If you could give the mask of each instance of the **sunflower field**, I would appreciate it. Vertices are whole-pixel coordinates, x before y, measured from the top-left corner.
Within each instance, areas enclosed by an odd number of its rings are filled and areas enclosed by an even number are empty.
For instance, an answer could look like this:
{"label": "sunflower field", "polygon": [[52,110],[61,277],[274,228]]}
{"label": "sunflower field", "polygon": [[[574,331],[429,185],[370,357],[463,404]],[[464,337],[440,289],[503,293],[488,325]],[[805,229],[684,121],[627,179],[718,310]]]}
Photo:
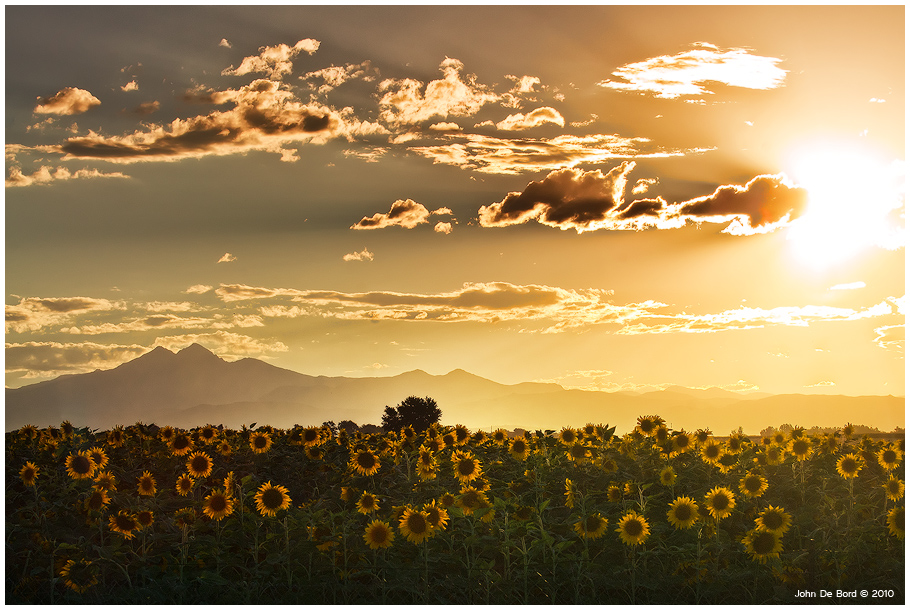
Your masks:
{"label": "sunflower field", "polygon": [[6,602],[34,604],[209,603],[576,604],[819,603],[818,593],[828,591],[833,602],[904,604],[904,439],[859,437],[849,425],[836,433],[809,435],[802,427],[758,437],[670,430],[659,416],[642,416],[635,429],[619,437],[611,427],[596,425],[512,436],[504,430],[473,432],[459,425],[381,434],[339,433],[328,427],[227,429],[209,425],[189,431],[140,423],[104,431],[76,428],[68,422],[42,430],[30,425],[6,434]]}

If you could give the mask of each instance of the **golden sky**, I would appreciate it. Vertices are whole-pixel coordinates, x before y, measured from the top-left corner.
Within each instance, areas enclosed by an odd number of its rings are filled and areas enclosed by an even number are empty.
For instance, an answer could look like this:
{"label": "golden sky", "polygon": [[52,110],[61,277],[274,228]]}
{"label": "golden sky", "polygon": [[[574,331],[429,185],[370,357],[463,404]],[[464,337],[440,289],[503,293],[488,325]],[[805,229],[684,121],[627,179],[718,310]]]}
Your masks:
{"label": "golden sky", "polygon": [[777,393],[904,394],[905,7],[788,6],[362,7],[251,7],[6,7],[6,383],[11,388],[65,374],[111,368],[161,345],[175,351],[196,341],[228,360],[251,356],[310,375],[388,376],[419,368],[440,375],[458,367],[502,383],[544,380],[587,389],[635,391],[676,385]]}

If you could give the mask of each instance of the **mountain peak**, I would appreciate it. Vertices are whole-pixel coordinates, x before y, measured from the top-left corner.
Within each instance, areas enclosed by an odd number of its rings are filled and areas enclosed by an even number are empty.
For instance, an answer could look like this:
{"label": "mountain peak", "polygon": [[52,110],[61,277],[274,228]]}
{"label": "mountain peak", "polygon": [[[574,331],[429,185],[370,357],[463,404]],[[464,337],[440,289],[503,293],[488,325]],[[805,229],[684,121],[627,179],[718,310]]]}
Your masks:
{"label": "mountain peak", "polygon": [[200,359],[204,358],[207,359],[216,359],[220,360],[222,359],[208,349],[197,343],[193,343],[187,347],[177,352],[177,355],[185,359],[187,358]]}

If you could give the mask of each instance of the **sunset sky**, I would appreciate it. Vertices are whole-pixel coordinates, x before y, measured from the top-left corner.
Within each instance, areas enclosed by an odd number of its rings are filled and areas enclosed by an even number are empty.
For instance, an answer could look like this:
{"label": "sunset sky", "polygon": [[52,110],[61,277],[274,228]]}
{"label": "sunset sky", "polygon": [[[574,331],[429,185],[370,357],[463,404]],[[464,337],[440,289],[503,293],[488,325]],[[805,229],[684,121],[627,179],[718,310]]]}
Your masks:
{"label": "sunset sky", "polygon": [[6,6],[6,351],[6,384],[13,388],[65,374],[112,368],[161,345],[174,351],[197,342],[228,360],[250,356],[309,375],[388,376],[419,368],[437,375],[459,368],[499,382],[554,381],[568,388],[647,390],[675,385],[761,392],[904,395],[905,8],[826,6],[326,7]]}

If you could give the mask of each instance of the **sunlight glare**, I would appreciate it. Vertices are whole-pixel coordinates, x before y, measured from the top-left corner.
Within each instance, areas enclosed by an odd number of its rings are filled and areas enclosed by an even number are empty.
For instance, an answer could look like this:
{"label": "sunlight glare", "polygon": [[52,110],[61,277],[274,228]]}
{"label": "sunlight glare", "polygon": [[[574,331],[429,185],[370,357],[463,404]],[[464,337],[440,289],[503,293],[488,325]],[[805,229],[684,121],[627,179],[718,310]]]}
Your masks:
{"label": "sunlight glare", "polygon": [[870,247],[897,249],[904,245],[904,163],[900,161],[887,162],[881,155],[856,144],[825,142],[795,151],[787,172],[797,184],[809,192],[808,210],[790,224],[787,236],[796,258],[812,268],[819,269],[848,260]]}

